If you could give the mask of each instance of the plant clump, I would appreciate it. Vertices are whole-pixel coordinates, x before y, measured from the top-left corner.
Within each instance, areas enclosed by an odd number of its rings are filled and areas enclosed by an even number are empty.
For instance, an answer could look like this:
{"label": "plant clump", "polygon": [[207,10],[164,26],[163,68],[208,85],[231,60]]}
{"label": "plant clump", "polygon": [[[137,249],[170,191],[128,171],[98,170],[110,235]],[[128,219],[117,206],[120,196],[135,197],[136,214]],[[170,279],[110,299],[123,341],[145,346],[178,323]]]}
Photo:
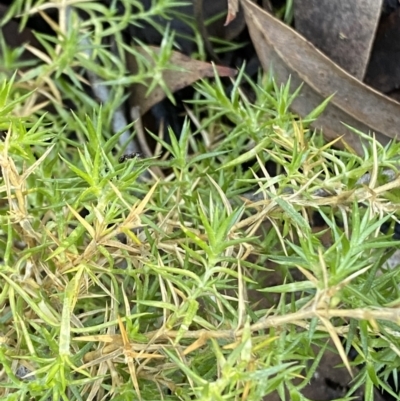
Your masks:
{"label": "plant clump", "polygon": [[[160,86],[163,74],[153,75],[144,62],[136,76],[129,76],[123,63],[100,38],[120,34],[123,18],[96,3],[76,3],[90,15],[82,24],[74,7],[66,14],[72,28],[55,37],[37,34],[44,50],[36,50],[35,59],[20,65],[19,53],[2,43],[2,58],[9,61],[0,71],[0,195],[0,396],[2,400],[240,400],[260,400],[276,392],[282,399],[306,399],[302,392],[312,378],[326,350],[334,351],[353,377],[346,400],[362,388],[367,401],[373,399],[375,386],[397,396],[386,381],[399,364],[398,335],[399,269],[386,265],[399,243],[392,239],[399,207],[398,142],[383,146],[365,134],[357,132],[366,142],[364,156],[356,155],[350,148],[339,150],[336,142],[325,143],[321,134],[310,129],[310,124],[323,110],[325,103],[302,121],[288,110],[297,93],[289,93],[290,83],[280,88],[268,74],[254,82],[241,69],[228,94],[220,78],[198,82],[180,133],[170,129],[168,139],[149,132],[160,152],[150,156],[126,152],[127,143],[119,140],[129,127],[113,132],[113,112],[121,106],[126,83],[153,79]],[[86,90],[88,72],[96,74],[111,91],[106,101],[98,103]],[[161,2],[146,13],[128,15],[135,24],[167,12],[173,2]],[[170,67],[166,57],[154,61],[161,71]],[[108,20],[110,30],[105,34],[97,21]],[[254,95],[251,101],[241,87],[244,82]],[[166,35],[165,43],[173,43],[174,37]]]}

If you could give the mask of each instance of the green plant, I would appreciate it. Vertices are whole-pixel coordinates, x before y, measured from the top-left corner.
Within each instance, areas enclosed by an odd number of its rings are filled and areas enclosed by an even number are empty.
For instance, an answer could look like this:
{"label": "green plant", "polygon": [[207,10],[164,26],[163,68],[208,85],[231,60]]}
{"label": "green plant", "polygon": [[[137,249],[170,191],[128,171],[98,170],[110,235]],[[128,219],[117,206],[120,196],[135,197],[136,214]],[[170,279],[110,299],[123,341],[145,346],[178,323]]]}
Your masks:
{"label": "green plant", "polygon": [[[120,106],[124,83],[151,77],[145,62],[137,76],[127,78],[124,63],[101,44],[100,18],[111,20],[109,34],[117,35],[126,21],[102,6],[90,2],[79,4],[90,14],[82,29],[58,38],[39,36],[48,56],[22,72],[13,73],[13,61],[3,74],[0,92],[0,130],[5,132],[0,147],[1,182],[0,221],[0,395],[3,400],[103,400],[190,400],[259,400],[276,390],[283,399],[304,399],[301,392],[316,370],[326,349],[337,351],[355,378],[347,399],[362,385],[368,401],[373,399],[373,387],[378,384],[397,397],[385,382],[399,364],[397,340],[400,271],[388,269],[384,263],[399,244],[380,232],[381,224],[394,221],[398,207],[399,178],[388,179],[388,171],[396,172],[400,144],[393,143],[383,147],[365,135],[366,149],[364,158],[324,143],[321,135],[310,130],[308,125],[324,108],[320,107],[302,123],[288,109],[295,95],[289,93],[289,84],[279,88],[269,75],[254,83],[241,71],[229,96],[218,78],[196,84],[196,97],[189,105],[200,126],[196,130],[187,120],[180,133],[170,132],[170,143],[154,136],[167,155],[164,159],[138,157],[119,163],[122,147],[111,128],[112,112]],[[109,101],[99,106],[84,90],[83,71],[90,71],[112,84]],[[310,215],[318,211],[326,224],[329,240],[322,238],[326,232],[313,232]],[[245,79],[255,93],[255,102],[250,102],[238,85]],[[264,165],[271,160],[277,165],[277,174],[271,177]],[[90,32],[91,54],[79,35]],[[168,51],[160,59],[159,70],[168,66]],[[73,113],[62,105],[67,98],[77,107]],[[153,168],[161,169],[165,176],[150,179]],[[352,346],[357,350],[357,359],[350,361],[347,355]],[[146,16],[161,15],[164,9],[155,7]],[[171,49],[173,36],[166,36],[166,49]],[[272,285],[277,276],[284,276],[279,285]],[[53,107],[45,113],[45,98]],[[158,7],[175,4],[159,1]],[[10,60],[12,51],[3,47]]]}

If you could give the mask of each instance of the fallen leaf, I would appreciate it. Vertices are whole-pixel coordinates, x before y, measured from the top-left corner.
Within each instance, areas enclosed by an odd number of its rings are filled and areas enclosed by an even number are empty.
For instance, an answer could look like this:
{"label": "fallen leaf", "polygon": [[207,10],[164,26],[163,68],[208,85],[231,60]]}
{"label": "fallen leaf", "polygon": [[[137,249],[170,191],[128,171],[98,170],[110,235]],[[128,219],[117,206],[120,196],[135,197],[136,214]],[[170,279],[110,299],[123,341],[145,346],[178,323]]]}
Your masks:
{"label": "fallen leaf", "polygon": [[383,0],[294,0],[295,27],[297,31],[313,44],[333,61],[359,80],[363,80],[370,56],[371,50],[381,13]]}
{"label": "fallen leaf", "polygon": [[235,19],[237,13],[239,8],[239,0],[227,0],[228,4],[228,10],[226,20],[224,26],[226,26]]}
{"label": "fallen leaf", "polygon": [[[214,77],[215,72],[221,77],[232,77],[236,75],[236,70],[222,66],[214,66],[210,63],[195,60],[178,52],[173,51],[170,59],[170,63],[185,71],[177,70],[165,70],[163,73],[163,79],[169,89],[172,93],[190,85],[196,81],[208,77]],[[166,97],[165,92],[161,87],[157,87],[146,97],[147,85],[136,84],[131,86],[130,103],[130,107],[139,107],[141,115],[145,114],[150,108]],[[152,57],[144,50],[137,46],[136,50],[151,63],[154,62]],[[138,71],[132,59],[130,70],[133,75]],[[157,53],[159,51],[159,47],[149,46],[151,50]]]}
{"label": "fallen leaf", "polygon": [[306,116],[329,96],[335,94],[323,113],[313,124],[313,128],[322,129],[325,136],[329,141],[343,135],[346,142],[359,154],[363,153],[361,138],[346,127],[344,123],[365,133],[374,132],[377,140],[383,144],[389,143],[390,139],[397,138],[400,124],[400,104],[381,94],[357,80],[334,63],[326,56],[300,35],[292,29],[248,0],[241,0],[245,13],[246,22],[254,45],[263,67],[267,72],[271,68],[278,83],[286,83],[291,76],[291,90],[293,91],[304,83],[301,93],[294,101],[292,105],[292,110],[302,117]]}

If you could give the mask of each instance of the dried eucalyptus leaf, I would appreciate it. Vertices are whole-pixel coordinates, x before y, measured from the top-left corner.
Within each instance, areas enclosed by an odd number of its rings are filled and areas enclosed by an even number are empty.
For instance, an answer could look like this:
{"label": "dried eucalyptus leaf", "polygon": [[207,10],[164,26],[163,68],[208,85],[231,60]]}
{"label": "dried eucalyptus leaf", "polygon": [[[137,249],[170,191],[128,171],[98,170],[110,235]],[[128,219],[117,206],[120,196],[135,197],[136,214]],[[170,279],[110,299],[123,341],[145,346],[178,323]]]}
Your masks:
{"label": "dried eucalyptus leaf", "polygon": [[291,90],[293,91],[304,83],[300,94],[292,104],[292,110],[302,117],[306,116],[329,96],[335,94],[323,113],[314,123],[315,128],[322,128],[326,139],[333,140],[343,135],[345,142],[353,148],[359,155],[363,153],[361,138],[348,128],[344,124],[366,133],[374,132],[378,141],[385,145],[390,139],[397,138],[400,121],[400,104],[368,87],[353,77],[338,66],[295,31],[248,0],[241,0],[245,13],[246,22],[253,42],[263,67],[267,71],[272,68],[276,80],[280,83],[286,83],[291,76]]}
{"label": "dried eucalyptus leaf", "polygon": [[371,50],[381,13],[383,0],[294,0],[294,6],[296,31],[300,33],[333,61],[359,80],[363,80],[370,56]]}
{"label": "dried eucalyptus leaf", "polygon": [[225,26],[227,25],[235,19],[239,8],[239,0],[227,0],[228,2],[228,10],[227,17],[225,22]]}
{"label": "dried eucalyptus leaf", "polygon": [[[193,59],[178,52],[173,51],[169,62],[178,68],[171,70],[165,70],[162,75],[165,84],[172,93],[177,91],[192,84],[196,81],[208,77],[213,77],[216,71],[221,78],[225,76],[232,77],[236,75],[236,70],[222,66],[214,66],[210,63],[200,61]],[[136,84],[131,86],[130,107],[139,107],[141,115],[145,114],[150,108],[165,98],[166,94],[162,87],[157,86],[150,94],[147,94],[148,87],[143,84]],[[150,54],[137,45],[136,50],[151,63],[155,63]],[[132,74],[137,73],[137,67],[132,59],[130,69]],[[156,53],[160,51],[159,47],[149,46],[149,48]]]}

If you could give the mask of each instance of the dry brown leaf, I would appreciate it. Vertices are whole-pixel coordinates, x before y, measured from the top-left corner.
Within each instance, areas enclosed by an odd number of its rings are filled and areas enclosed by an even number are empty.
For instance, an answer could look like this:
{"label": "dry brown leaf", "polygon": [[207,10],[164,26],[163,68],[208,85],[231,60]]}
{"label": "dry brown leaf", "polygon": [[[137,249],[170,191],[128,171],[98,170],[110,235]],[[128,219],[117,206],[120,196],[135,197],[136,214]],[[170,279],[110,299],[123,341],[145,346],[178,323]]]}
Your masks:
{"label": "dry brown leaf", "polygon": [[[214,76],[214,68],[220,77],[232,77],[236,75],[236,70],[222,66],[214,66],[210,63],[195,60],[178,52],[173,51],[169,62],[177,67],[186,71],[170,70],[163,71],[163,79],[166,84],[172,93],[178,90],[188,86],[203,78]],[[136,84],[131,87],[130,104],[131,107],[139,107],[141,115],[145,114],[149,109],[160,101],[166,97],[165,92],[161,87],[157,87],[146,97],[147,87],[144,85]],[[138,52],[149,61],[153,63],[152,57],[142,48],[136,46],[136,51]],[[137,72],[136,67],[132,59],[132,66],[130,66],[131,73]],[[159,49],[158,47],[150,46],[150,49],[157,53]]]}
{"label": "dry brown leaf", "polygon": [[241,0],[245,13],[246,22],[253,42],[263,67],[267,72],[271,67],[278,83],[286,83],[291,76],[291,86],[292,92],[304,82],[300,95],[296,98],[292,105],[292,110],[302,117],[306,116],[329,96],[335,94],[333,98],[323,113],[312,125],[316,128],[322,128],[326,138],[332,140],[342,135],[347,143],[354,148],[357,153],[363,154],[361,138],[342,124],[344,123],[365,133],[374,132],[378,141],[383,144],[388,143],[390,139],[397,138],[400,124],[400,104],[366,86],[339,67],[310,43],[292,29],[248,0]]}
{"label": "dry brown leaf", "polygon": [[337,64],[359,80],[363,80],[367,67],[376,30],[379,22],[383,0],[294,0],[294,6],[296,31],[302,35]]}
{"label": "dry brown leaf", "polygon": [[224,26],[226,26],[235,19],[239,8],[239,0],[227,0],[228,10],[226,20]]}

